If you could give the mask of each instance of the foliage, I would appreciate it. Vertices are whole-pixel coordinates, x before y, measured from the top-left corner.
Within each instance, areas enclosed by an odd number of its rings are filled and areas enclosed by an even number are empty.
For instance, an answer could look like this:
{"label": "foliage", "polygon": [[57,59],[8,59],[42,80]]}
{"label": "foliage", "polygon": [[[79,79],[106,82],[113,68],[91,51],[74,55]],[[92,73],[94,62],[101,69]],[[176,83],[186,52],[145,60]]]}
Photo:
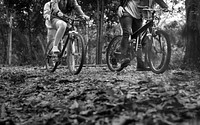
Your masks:
{"label": "foliage", "polygon": [[[169,6],[169,10],[171,10],[171,12],[169,13],[165,13],[161,14],[161,20],[159,26],[161,27],[169,34],[172,45],[172,53],[170,67],[172,69],[180,68],[184,58],[185,52],[185,37],[183,37],[183,33],[185,29],[186,20],[185,1],[183,0],[174,0],[172,1],[166,1]],[[184,36],[186,36],[185,34]]]}
{"label": "foliage", "polygon": [[[5,3],[0,5],[5,8],[5,6],[11,10],[10,12],[14,12],[14,39],[13,46],[15,47],[13,53],[18,61],[16,61],[16,64],[20,64],[33,62],[40,63],[36,60],[42,61],[43,56],[42,55],[42,48],[37,39],[37,35],[42,36],[41,40],[45,41],[46,37],[46,29],[44,24],[44,20],[42,15],[43,13],[43,5],[49,0],[18,0],[14,1],[10,0],[5,0]],[[173,10],[171,14],[167,14],[161,13],[161,19],[160,27],[164,27],[174,41],[174,44],[180,43],[180,37],[179,32],[183,29],[181,28],[185,23],[185,15],[184,0],[178,0],[174,1],[167,1],[167,3],[172,10]],[[114,35],[121,34],[120,29],[118,25],[118,18],[116,12],[119,0],[105,0],[105,11],[104,18],[103,35],[104,41],[102,41],[104,52],[108,43],[113,37]],[[96,0],[78,0],[78,1],[85,13],[91,17],[88,34],[89,41],[86,43],[87,45],[92,44],[92,55],[95,60],[96,43],[96,39],[97,35],[96,26],[97,15],[96,11],[97,7],[97,3]],[[5,17],[4,23],[9,20],[5,11],[1,18]],[[83,31],[81,31],[85,36],[86,34],[83,27]],[[27,57],[30,53],[31,57]]]}

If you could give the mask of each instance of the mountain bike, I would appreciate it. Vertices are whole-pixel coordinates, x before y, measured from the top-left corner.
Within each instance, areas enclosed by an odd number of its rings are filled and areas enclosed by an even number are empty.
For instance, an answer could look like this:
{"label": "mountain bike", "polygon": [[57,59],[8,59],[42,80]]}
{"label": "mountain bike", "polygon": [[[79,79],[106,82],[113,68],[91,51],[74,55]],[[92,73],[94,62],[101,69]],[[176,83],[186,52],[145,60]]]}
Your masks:
{"label": "mountain bike", "polygon": [[[152,9],[145,7],[139,7],[144,11],[150,13],[150,17],[147,19],[145,24],[131,35],[132,36],[129,41],[129,46],[127,51],[127,55],[128,53],[130,59],[133,60],[137,55],[138,50],[140,49],[144,50],[144,57],[143,57],[146,63],[150,68],[152,72],[158,74],[162,73],[166,71],[170,62],[171,54],[171,45],[169,37],[167,33],[159,28],[157,25],[156,20],[158,21],[159,17],[156,16],[156,12],[164,11],[161,9]],[[106,62],[108,66],[108,68],[112,71],[119,71],[123,70],[123,66],[122,68],[120,64],[121,59],[120,44],[122,39],[122,35],[118,35],[113,38],[109,44],[107,49],[106,56]]]}
{"label": "mountain bike", "polygon": [[67,28],[63,37],[59,44],[60,53],[57,55],[56,56],[52,54],[50,45],[51,43],[48,44],[46,50],[46,67],[47,71],[54,72],[58,67],[61,63],[64,67],[66,64],[71,74],[75,75],[79,74],[83,66],[84,61],[85,57],[85,49],[84,40],[81,34],[79,34],[76,30],[76,25],[84,21],[82,18],[72,18],[65,15],[61,18],[62,17],[57,17],[64,21],[68,24],[70,25],[69,28]]}

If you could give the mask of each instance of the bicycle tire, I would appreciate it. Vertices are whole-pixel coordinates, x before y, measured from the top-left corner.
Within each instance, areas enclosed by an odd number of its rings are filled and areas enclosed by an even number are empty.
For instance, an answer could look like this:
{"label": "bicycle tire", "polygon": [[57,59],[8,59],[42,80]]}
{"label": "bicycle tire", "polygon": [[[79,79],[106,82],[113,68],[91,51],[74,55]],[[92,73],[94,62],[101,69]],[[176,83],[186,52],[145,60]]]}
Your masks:
{"label": "bicycle tire", "polygon": [[[154,33],[156,34],[152,34],[151,40],[150,40],[147,51],[148,51],[147,56],[148,54],[148,62],[149,66],[151,69],[151,71],[157,74],[159,74],[164,73],[167,69],[170,62],[171,54],[171,45],[170,40],[168,35],[165,31],[161,30],[159,30]],[[161,59],[159,63],[157,63],[159,60],[158,61],[159,55],[157,54],[161,53]],[[166,46],[167,48],[165,53],[165,49],[163,52],[163,50]],[[158,49],[155,47],[160,47],[160,49]],[[166,44],[164,45],[162,47],[162,44]],[[156,67],[156,63],[158,64]],[[157,44],[158,43],[160,44]]]}
{"label": "bicycle tire", "polygon": [[46,47],[45,56],[46,59],[45,60],[46,70],[49,72],[54,72],[57,68],[60,63],[60,62],[59,59],[60,61],[59,57],[57,57],[53,56],[51,52],[52,48],[52,45],[50,49],[49,47],[51,43],[48,43]]}
{"label": "bicycle tire", "polygon": [[51,42],[48,42],[46,47],[45,48],[45,66],[47,71],[49,71],[49,58],[50,50],[52,49],[49,49],[50,43]]}
{"label": "bicycle tire", "polygon": [[[120,71],[124,68],[121,68],[121,66],[119,62],[120,62],[120,57],[119,57],[121,54],[120,55],[121,51],[119,54],[120,48],[120,44],[122,39],[122,35],[118,35],[116,36],[112,39],[108,45],[106,52],[106,61],[108,68],[112,71]],[[115,53],[119,53],[118,55]],[[116,64],[111,64],[114,63]]]}
{"label": "bicycle tire", "polygon": [[82,36],[82,35],[79,34],[74,32],[70,34],[71,38],[69,39],[68,58],[68,66],[69,70],[72,75],[76,75],[79,74],[83,66],[85,57],[85,51],[84,40]]}

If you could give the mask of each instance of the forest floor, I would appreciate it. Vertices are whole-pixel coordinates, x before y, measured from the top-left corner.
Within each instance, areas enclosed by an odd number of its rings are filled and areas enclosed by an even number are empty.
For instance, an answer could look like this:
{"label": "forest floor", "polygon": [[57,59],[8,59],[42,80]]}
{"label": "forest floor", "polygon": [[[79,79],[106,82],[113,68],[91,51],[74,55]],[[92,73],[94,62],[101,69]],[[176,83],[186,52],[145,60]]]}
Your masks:
{"label": "forest floor", "polygon": [[138,72],[130,66],[121,72],[112,72],[106,67],[84,67],[79,75],[74,76],[70,75],[68,70],[62,68],[53,73],[46,72],[45,68],[39,67],[0,67],[0,124],[3,125],[199,125],[200,121],[198,116],[200,116],[200,73],[195,71],[173,70],[169,70],[162,74],[155,74],[151,72]]}

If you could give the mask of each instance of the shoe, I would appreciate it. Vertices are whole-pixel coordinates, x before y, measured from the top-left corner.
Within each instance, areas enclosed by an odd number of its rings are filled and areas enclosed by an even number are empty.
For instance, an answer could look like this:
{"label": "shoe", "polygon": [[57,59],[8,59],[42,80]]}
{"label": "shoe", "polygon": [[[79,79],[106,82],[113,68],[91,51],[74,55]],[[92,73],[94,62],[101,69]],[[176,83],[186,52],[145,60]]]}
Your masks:
{"label": "shoe", "polygon": [[138,67],[137,66],[136,71],[151,71],[150,67]]}
{"label": "shoe", "polygon": [[151,69],[147,64],[143,62],[144,61],[139,58],[137,58],[137,64],[136,71],[151,71]]}
{"label": "shoe", "polygon": [[116,51],[112,54],[114,55],[111,57],[111,63],[113,68],[117,68],[117,59],[120,59],[121,52]]}
{"label": "shoe", "polygon": [[145,65],[144,62],[140,61],[137,63],[137,66],[136,71],[151,71],[150,67]]}
{"label": "shoe", "polygon": [[58,55],[60,52],[57,46],[53,46],[52,51],[52,55]]}
{"label": "shoe", "polygon": [[130,58],[125,58],[123,59],[122,59],[120,68],[116,71],[120,71],[126,67],[130,64]]}
{"label": "shoe", "polygon": [[58,61],[59,60],[59,56],[58,58],[60,52],[57,46],[53,46],[52,50],[51,51],[51,56],[52,60],[54,63]]}
{"label": "shoe", "polygon": [[111,61],[112,66],[113,68],[117,68],[117,63],[116,58],[112,58]]}

